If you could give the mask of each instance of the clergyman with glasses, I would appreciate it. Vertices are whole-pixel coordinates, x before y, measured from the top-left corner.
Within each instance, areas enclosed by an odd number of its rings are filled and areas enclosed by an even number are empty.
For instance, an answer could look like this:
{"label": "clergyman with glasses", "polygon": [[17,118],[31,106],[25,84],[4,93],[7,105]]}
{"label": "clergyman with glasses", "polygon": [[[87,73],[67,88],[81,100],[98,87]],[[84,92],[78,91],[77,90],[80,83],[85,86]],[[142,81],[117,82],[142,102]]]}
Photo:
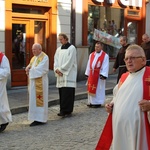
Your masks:
{"label": "clergyman with glasses", "polygon": [[113,150],[133,150],[131,149],[140,150],[150,150],[150,114],[149,116],[150,108],[150,67],[146,66],[146,57],[143,49],[139,45],[134,44],[129,46],[126,50],[125,57],[124,59],[128,72],[124,73],[121,77],[118,84],[115,87],[113,91],[113,100],[109,103],[105,105],[106,110],[109,114],[109,116],[96,148],[96,150],[104,149],[110,147],[113,140],[112,146]]}

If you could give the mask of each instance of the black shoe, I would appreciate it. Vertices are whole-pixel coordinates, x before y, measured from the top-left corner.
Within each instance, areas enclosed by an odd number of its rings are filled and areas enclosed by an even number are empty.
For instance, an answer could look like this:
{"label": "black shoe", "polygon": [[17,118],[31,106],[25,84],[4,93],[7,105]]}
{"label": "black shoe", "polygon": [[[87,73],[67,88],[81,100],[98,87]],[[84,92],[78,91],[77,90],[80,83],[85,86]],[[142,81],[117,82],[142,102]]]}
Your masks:
{"label": "black shoe", "polygon": [[92,107],[92,104],[91,103],[86,105],[89,107]]}
{"label": "black shoe", "polygon": [[66,114],[61,112],[56,115],[61,116],[63,116],[61,117],[66,116],[64,115]]}
{"label": "black shoe", "polygon": [[100,108],[101,106],[101,104],[96,104],[98,105],[92,105],[92,108]]}
{"label": "black shoe", "polygon": [[71,117],[72,115],[72,113],[66,113],[64,117]]}
{"label": "black shoe", "polygon": [[88,107],[93,108],[100,108],[101,106],[101,104],[96,104],[96,105],[89,103],[91,104],[87,104]]}
{"label": "black shoe", "polygon": [[63,117],[67,117],[71,116],[72,113],[63,113],[61,112],[56,115]]}
{"label": "black shoe", "polygon": [[43,125],[47,123],[36,121],[33,122],[29,125],[32,126]]}
{"label": "black shoe", "polygon": [[1,124],[0,131],[1,132],[3,132],[6,128],[9,123],[4,123],[6,124]]}

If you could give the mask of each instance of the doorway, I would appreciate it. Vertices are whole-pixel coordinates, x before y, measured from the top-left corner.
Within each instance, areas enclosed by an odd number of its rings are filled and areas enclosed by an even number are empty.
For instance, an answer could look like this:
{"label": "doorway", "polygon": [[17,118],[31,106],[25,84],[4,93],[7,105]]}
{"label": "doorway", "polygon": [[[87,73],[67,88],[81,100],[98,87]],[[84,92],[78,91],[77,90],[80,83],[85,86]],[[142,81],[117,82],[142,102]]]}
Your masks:
{"label": "doorway", "polygon": [[11,70],[12,70],[11,74],[12,86],[26,86],[27,84],[27,77],[25,71],[26,66],[28,65],[32,56],[33,56],[32,51],[32,45],[35,43],[40,43],[44,52],[46,49],[46,21],[44,20],[33,19],[29,20],[28,19],[24,20],[19,19],[17,18],[18,19],[13,19],[12,24],[12,45],[11,64]]}
{"label": "doorway", "polygon": [[28,39],[28,38],[30,35],[30,24],[29,26],[30,22],[29,21],[21,20],[13,20],[12,23],[12,51],[11,67],[12,73],[11,71],[12,86],[22,86],[27,85],[27,77],[25,72],[25,68],[28,63],[29,63],[30,55],[30,43]]}

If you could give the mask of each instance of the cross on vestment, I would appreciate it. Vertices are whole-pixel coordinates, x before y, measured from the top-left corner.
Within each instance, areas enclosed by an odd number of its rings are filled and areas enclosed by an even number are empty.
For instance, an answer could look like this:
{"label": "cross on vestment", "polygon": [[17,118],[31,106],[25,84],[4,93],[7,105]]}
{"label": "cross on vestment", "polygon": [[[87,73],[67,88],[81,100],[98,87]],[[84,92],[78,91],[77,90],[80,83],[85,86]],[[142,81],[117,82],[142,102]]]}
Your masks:
{"label": "cross on vestment", "polygon": [[91,87],[91,84],[89,82],[88,86]]}
{"label": "cross on vestment", "polygon": [[43,97],[40,95],[38,95],[37,98],[40,99]]}
{"label": "cross on vestment", "polygon": [[91,87],[93,91],[94,87],[95,89],[97,88],[93,85]]}
{"label": "cross on vestment", "polygon": [[150,76],[144,80],[148,82],[149,90],[149,97],[150,95]]}

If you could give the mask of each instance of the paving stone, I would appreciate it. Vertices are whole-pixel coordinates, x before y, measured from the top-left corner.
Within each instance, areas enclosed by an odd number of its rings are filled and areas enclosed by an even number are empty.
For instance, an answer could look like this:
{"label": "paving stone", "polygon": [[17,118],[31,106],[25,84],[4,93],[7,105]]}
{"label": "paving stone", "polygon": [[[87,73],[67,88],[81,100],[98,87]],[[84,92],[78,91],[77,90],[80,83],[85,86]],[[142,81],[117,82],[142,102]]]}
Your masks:
{"label": "paving stone", "polygon": [[[59,111],[59,105],[49,107],[48,123],[44,125],[40,126],[30,127],[29,125],[31,122],[27,120],[27,112],[13,115],[13,122],[9,124],[5,132],[0,134],[0,150],[94,150],[107,117],[107,114],[104,107],[98,108],[89,108],[86,106],[87,102],[87,98],[82,100],[75,101],[74,111],[72,117],[64,118],[57,116],[57,114]],[[112,95],[107,95],[106,102],[108,102],[112,99]]]}

